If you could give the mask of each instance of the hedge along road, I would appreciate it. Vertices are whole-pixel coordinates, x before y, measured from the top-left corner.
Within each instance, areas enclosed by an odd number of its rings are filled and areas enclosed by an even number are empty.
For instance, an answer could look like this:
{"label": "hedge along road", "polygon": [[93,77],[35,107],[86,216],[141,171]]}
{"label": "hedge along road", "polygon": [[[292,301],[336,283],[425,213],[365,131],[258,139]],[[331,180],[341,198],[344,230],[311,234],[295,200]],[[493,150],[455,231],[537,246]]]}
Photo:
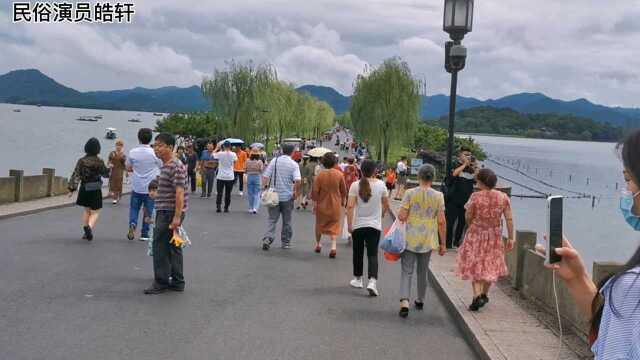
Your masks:
{"label": "hedge along road", "polygon": [[369,298],[365,290],[350,289],[348,283],[351,278],[351,249],[341,244],[336,260],[330,260],[324,249],[322,255],[313,254],[313,217],[310,212],[294,214],[294,247],[290,250],[279,249],[279,238],[268,253],[259,249],[259,241],[266,225],[266,211],[256,215],[246,214],[246,200],[234,195],[231,214],[216,214],[214,201],[193,196],[186,222],[194,246],[185,250],[184,268],[187,285],[186,292],[148,296],[141,293],[152,281],[152,259],[146,255],[146,243],[126,240],[128,196],[117,208],[106,203],[92,243],[81,240],[80,207],[53,210],[31,215],[1,220],[3,250],[0,255],[3,270],[0,274],[0,346],[6,359],[313,359],[476,359],[475,355],[434,292],[430,288],[424,312],[412,312],[407,320],[398,317],[399,263],[381,262],[378,298]]}

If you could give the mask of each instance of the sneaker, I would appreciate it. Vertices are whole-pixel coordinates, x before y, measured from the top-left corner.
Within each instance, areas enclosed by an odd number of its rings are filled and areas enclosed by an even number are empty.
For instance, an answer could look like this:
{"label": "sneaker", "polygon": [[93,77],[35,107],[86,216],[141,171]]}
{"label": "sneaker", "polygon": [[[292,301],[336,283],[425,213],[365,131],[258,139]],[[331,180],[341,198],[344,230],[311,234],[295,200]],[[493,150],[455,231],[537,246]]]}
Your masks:
{"label": "sneaker", "polygon": [[240,191],[239,194],[239,196],[243,196],[243,191]]}
{"label": "sneaker", "polygon": [[368,280],[370,281],[369,282],[367,288],[369,295],[374,297],[379,295],[376,285],[376,279],[372,278]]}
{"label": "sneaker", "polygon": [[350,281],[350,286],[356,288],[363,288],[363,284],[362,277],[356,277]]}
{"label": "sneaker", "polygon": [[148,241],[151,239],[147,236],[141,236],[139,239],[139,241]]}
{"label": "sneaker", "polygon": [[284,244],[282,245],[282,249],[283,249],[287,250],[292,248],[291,244]]}
{"label": "sneaker", "polygon": [[118,204],[118,200],[114,199],[112,202],[113,206],[114,205]]}
{"label": "sneaker", "polygon": [[158,287],[154,285],[151,286],[151,287],[144,290],[144,294],[149,295],[155,295],[165,293],[167,290],[168,292],[168,287]]}
{"label": "sneaker", "polygon": [[253,209],[252,212],[254,215],[257,214],[257,210],[255,209]]}
{"label": "sneaker", "polygon": [[131,224],[130,224],[128,232],[127,237],[129,240],[133,240],[135,236],[135,225]]}
{"label": "sneaker", "polygon": [[221,209],[219,208],[217,208],[216,213],[221,213]]}
{"label": "sneaker", "polygon": [[264,251],[268,251],[270,248],[270,246],[273,241],[273,239],[267,238],[263,238],[263,243],[262,248]]}

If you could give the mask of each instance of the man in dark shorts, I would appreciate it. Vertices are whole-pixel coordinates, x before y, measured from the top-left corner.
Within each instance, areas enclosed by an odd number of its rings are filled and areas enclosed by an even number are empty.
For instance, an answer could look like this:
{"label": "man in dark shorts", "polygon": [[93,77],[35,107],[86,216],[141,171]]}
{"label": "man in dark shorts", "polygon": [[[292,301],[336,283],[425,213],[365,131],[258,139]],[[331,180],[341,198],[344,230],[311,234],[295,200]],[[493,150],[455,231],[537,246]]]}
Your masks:
{"label": "man in dark shorts", "polygon": [[183,263],[182,248],[170,243],[174,233],[184,220],[188,202],[188,194],[185,190],[187,186],[186,182],[187,174],[186,166],[174,156],[173,151],[175,144],[175,139],[171,134],[161,133],[155,139],[154,148],[156,155],[163,162],[158,179],[158,189],[155,201],[156,216],[154,232],[153,254],[154,284],[143,292],[150,295],[163,293],[169,290],[183,292],[185,284],[183,273]]}

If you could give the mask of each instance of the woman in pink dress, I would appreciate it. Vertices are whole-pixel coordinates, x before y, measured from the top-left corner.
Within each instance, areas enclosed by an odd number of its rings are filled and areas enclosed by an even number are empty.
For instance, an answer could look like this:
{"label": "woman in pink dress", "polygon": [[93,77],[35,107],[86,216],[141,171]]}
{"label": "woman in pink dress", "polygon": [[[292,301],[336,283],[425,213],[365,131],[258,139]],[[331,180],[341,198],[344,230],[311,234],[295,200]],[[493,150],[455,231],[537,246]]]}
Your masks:
{"label": "woman in pink dress", "polygon": [[[505,250],[510,251],[514,246],[512,214],[509,197],[504,193],[494,189],[497,183],[497,177],[492,170],[486,168],[480,170],[476,176],[477,184],[480,190],[472,195],[465,206],[468,228],[463,243],[458,252],[457,263],[457,273],[465,280],[471,279],[474,297],[472,303],[469,307],[469,311],[477,311],[489,301],[487,294],[492,284],[496,282],[498,278],[508,274],[505,258]],[[507,223],[508,237],[506,244],[503,239],[502,217],[504,217]]]}

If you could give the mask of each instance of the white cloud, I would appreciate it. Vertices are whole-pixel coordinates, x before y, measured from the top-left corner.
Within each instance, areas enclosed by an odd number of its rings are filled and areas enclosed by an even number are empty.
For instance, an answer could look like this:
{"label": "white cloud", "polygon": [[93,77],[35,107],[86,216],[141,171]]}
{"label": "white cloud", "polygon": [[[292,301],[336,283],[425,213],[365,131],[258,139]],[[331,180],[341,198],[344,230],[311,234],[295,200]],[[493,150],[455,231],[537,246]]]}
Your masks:
{"label": "white cloud", "polygon": [[331,86],[344,94],[350,94],[352,91],[352,82],[358,73],[362,72],[366,63],[355,55],[351,54],[343,55],[337,55],[326,49],[317,48],[309,46],[299,46],[287,51],[277,58],[275,63],[282,78],[294,81],[296,85],[313,84]]}
{"label": "white cloud", "polygon": [[227,37],[231,40],[231,45],[235,50],[248,52],[249,53],[255,53],[264,51],[265,47],[261,41],[255,40],[249,38],[243,34],[238,30],[234,28],[229,28],[226,32]]}

